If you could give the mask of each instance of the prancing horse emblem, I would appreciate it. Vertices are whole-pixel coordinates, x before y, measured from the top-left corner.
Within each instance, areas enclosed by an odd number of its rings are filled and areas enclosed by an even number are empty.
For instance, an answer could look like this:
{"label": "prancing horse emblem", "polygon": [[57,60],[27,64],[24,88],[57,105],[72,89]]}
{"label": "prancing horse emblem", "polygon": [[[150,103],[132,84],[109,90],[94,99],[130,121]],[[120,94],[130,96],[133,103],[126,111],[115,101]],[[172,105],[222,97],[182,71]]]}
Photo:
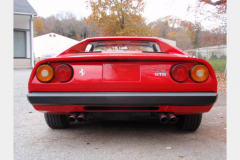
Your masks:
{"label": "prancing horse emblem", "polygon": [[82,68],[81,71],[78,72],[82,75],[82,78],[85,74],[85,72]]}

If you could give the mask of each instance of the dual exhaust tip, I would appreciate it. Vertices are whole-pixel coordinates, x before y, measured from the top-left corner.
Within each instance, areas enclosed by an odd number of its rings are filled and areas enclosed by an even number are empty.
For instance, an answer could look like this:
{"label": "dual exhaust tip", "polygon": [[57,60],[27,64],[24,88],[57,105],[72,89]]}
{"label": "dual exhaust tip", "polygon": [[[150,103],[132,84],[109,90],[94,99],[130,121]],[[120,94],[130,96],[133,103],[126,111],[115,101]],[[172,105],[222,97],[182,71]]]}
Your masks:
{"label": "dual exhaust tip", "polygon": [[[179,120],[178,119],[174,114],[170,113],[164,114],[165,113],[160,113],[158,116],[159,120],[161,123],[165,123],[169,122],[171,123],[175,123]],[[79,114],[80,115],[76,114],[72,114],[69,118],[69,122],[73,122],[77,121],[80,122],[84,122],[85,120],[85,114],[83,113]]]}
{"label": "dual exhaust tip", "polygon": [[174,114],[170,113],[164,114],[165,113],[161,113],[157,116],[159,117],[159,121],[162,123],[168,123],[166,122],[175,123],[179,120],[178,119]]}
{"label": "dual exhaust tip", "polygon": [[78,115],[76,114],[72,114],[69,118],[69,122],[76,122],[74,121],[83,122],[85,121],[85,115],[82,113]]}

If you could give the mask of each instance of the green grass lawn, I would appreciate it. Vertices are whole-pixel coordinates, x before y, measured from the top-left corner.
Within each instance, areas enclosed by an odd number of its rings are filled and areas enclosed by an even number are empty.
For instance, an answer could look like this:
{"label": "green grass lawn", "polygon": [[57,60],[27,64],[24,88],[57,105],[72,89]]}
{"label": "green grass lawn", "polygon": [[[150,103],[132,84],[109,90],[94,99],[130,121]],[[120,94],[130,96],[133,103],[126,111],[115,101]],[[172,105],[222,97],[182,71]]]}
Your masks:
{"label": "green grass lawn", "polygon": [[226,60],[207,60],[212,66],[215,72],[217,71],[222,72],[226,71],[225,70],[226,64]]}

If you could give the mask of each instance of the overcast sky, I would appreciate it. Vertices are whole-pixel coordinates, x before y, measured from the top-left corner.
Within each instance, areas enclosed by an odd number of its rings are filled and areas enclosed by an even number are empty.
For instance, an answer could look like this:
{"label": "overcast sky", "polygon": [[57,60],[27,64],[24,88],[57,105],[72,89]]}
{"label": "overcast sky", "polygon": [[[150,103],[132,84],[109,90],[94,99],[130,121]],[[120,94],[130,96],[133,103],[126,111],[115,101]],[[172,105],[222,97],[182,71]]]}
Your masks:
{"label": "overcast sky", "polygon": [[[186,20],[195,21],[194,15],[188,12],[187,11],[188,6],[196,4],[198,0],[145,0],[146,4],[145,9],[143,16],[147,18],[147,22],[155,21],[156,20],[161,17],[170,16],[168,15],[178,16],[178,17]],[[74,13],[78,18],[82,17],[86,17],[90,15],[91,11],[89,7],[87,10],[85,0],[29,0],[27,1],[31,4],[38,14],[38,16],[47,17],[51,15],[55,15],[61,11],[70,11]],[[206,28],[209,24],[210,23],[203,23],[203,24]]]}

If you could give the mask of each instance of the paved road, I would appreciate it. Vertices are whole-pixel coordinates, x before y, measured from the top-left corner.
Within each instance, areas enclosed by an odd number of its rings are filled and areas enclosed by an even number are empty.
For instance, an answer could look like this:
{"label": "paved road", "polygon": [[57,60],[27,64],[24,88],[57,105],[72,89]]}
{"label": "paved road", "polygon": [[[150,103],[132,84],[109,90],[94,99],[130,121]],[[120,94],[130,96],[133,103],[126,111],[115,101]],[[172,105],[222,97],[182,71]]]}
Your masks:
{"label": "paved road", "polygon": [[[45,123],[43,114],[34,110],[32,106],[28,102],[26,97],[28,80],[31,72],[31,69],[15,69],[14,72],[14,159],[20,160],[35,159],[96,159],[100,160],[105,159],[152,159],[168,159],[203,160],[221,160],[226,159],[226,93],[220,93],[217,102],[210,112],[203,115],[202,123],[199,129],[195,132],[191,133],[180,131],[174,126],[168,125],[162,125],[158,123],[140,122],[89,122],[82,124],[73,124],[70,128],[63,130],[51,130]],[[166,147],[171,147],[171,149],[166,149]],[[185,157],[180,158],[181,155]]]}

